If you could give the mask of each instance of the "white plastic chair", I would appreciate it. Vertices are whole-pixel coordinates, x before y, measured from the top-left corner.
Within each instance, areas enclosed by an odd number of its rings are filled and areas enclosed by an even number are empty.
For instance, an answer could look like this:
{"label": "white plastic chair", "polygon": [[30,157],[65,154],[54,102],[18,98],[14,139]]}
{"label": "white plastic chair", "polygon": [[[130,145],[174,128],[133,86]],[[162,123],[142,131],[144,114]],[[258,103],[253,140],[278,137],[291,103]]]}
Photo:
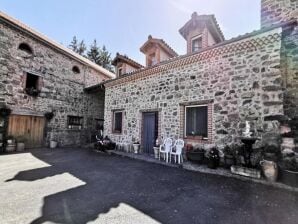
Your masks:
{"label": "white plastic chair", "polygon": [[[178,139],[177,141],[176,139],[174,146],[173,146],[171,151],[170,154],[170,163],[171,161],[171,157],[174,156],[175,162],[176,164],[176,162],[178,159],[178,164],[182,163],[183,161],[183,157],[182,152],[184,145],[184,141],[182,139]],[[177,160],[176,160],[176,158],[177,156]]]}
{"label": "white plastic chair", "polygon": [[168,160],[169,154],[171,151],[173,142],[171,138],[167,138],[163,141],[165,142],[161,145],[160,144],[159,155],[159,161],[160,159],[161,154],[165,155],[163,157],[166,161],[168,164]]}

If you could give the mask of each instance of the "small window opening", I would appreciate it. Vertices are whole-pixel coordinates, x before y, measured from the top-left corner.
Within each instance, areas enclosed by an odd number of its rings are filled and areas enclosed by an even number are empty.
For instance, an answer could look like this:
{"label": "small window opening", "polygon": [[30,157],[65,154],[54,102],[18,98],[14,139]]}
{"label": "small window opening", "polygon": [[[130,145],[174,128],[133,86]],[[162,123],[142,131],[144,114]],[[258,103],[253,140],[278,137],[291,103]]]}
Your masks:
{"label": "small window opening", "polygon": [[40,84],[39,81],[40,77],[36,75],[29,73],[27,73],[26,82],[25,90],[27,94],[32,96],[36,96],[38,95],[40,91],[38,90],[40,89],[39,84]]}
{"label": "small window opening", "polygon": [[79,74],[80,72],[80,70],[78,66],[73,66],[72,70],[75,74]]}
{"label": "small window opening", "polygon": [[122,124],[123,112],[121,111],[115,111],[113,115],[113,133],[122,133]]}
{"label": "small window opening", "polygon": [[20,50],[25,52],[29,54],[33,54],[32,48],[27,44],[25,43],[21,43],[18,48]]}

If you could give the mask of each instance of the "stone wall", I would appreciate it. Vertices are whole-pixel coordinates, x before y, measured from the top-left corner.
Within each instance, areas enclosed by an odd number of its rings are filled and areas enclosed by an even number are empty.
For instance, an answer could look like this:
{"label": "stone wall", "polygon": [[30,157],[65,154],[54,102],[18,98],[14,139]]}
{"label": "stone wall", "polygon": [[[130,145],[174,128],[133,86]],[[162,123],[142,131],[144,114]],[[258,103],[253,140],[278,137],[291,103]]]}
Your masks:
{"label": "stone wall", "polygon": [[293,18],[294,18],[298,19],[298,1],[296,0],[262,0],[261,5],[261,24],[262,28],[268,27],[278,23],[287,21]]}
{"label": "stone wall", "polygon": [[289,123],[296,137],[296,145],[298,145],[298,27],[292,27],[287,28],[284,32],[282,42],[282,59],[283,81],[285,91],[285,95],[284,108],[286,117],[289,119]]}
{"label": "stone wall", "polygon": [[[82,63],[63,54],[45,44],[22,32],[13,28],[1,21],[0,22],[0,103],[4,104],[12,109],[14,114],[22,114],[43,116],[45,112],[49,112],[54,111],[55,116],[46,126],[45,140],[49,140],[51,131],[62,146],[69,145],[76,145],[90,141],[90,133],[94,128],[91,120],[97,118],[103,118],[104,94],[88,94],[83,91],[85,87],[96,84],[108,78],[106,76]],[[33,72],[41,76],[43,80],[43,86],[38,97],[33,97],[28,95],[24,92],[23,81],[24,71]],[[69,130],[67,127],[67,115],[80,116],[84,117],[84,124],[82,130]],[[26,43],[34,50],[32,55],[18,49],[19,44],[23,42]],[[72,71],[73,66],[78,66],[80,70],[79,75]]]}
{"label": "stone wall", "polygon": [[[129,76],[106,83],[105,114],[105,133],[115,141],[130,143],[133,138],[141,139],[142,111],[159,111],[160,121],[160,130],[159,137],[183,137],[183,127],[182,122],[184,118],[181,114],[181,107],[188,103],[211,103],[212,108],[211,135],[208,143],[222,144],[236,142],[243,131],[245,126],[245,120],[253,121],[254,127],[264,139],[279,132],[279,123],[268,119],[269,117],[283,114],[283,103],[282,78],[280,68],[281,28],[253,35],[203,52],[167,62],[155,67],[136,72]],[[112,133],[112,122],[113,110],[124,110],[123,125],[123,131],[121,135]]]}

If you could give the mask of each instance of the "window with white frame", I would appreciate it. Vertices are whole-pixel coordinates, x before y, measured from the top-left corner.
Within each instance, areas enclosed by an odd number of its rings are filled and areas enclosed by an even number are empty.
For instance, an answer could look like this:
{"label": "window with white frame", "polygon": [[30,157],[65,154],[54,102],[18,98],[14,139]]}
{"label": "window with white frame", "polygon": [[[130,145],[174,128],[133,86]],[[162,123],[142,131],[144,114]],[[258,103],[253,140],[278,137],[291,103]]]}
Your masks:
{"label": "window with white frame", "polygon": [[200,36],[193,38],[191,42],[192,48],[192,52],[195,52],[199,51],[202,47],[202,37]]}
{"label": "window with white frame", "polygon": [[197,105],[193,106],[185,106],[185,137],[191,137],[204,138],[204,139],[208,138],[208,105]]}

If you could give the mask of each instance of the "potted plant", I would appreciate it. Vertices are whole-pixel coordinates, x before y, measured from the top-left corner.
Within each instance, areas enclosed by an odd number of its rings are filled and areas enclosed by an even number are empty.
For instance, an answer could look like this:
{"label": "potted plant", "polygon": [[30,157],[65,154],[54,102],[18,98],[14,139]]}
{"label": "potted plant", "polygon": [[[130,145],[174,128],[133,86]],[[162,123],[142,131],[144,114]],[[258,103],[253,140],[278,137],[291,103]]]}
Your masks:
{"label": "potted plant", "polygon": [[49,121],[54,117],[54,113],[52,112],[46,112],[44,115],[47,120]]}
{"label": "potted plant", "polygon": [[294,155],[290,157],[286,157],[283,161],[281,165],[281,181],[286,184],[294,187],[298,187],[298,164],[296,159]]}
{"label": "potted plant", "polygon": [[139,141],[135,141],[133,144],[134,153],[137,154],[139,153],[140,145]]}
{"label": "potted plant", "polygon": [[40,91],[32,87],[30,88],[26,88],[25,91],[28,95],[35,97],[37,97],[39,95]]}
{"label": "potted plant", "polygon": [[208,168],[215,169],[219,166],[220,157],[219,156],[219,150],[215,147],[212,148],[208,151],[206,155],[207,159],[207,164]]}
{"label": "potted plant", "polygon": [[186,153],[187,159],[194,162],[201,164],[203,164],[205,157],[205,149],[199,146],[194,149],[188,150]]}
{"label": "potted plant", "polygon": [[293,132],[291,131],[289,132],[284,133],[281,135],[282,139],[282,145],[281,143],[282,148],[294,149],[295,147],[294,137],[295,137]]}
{"label": "potted plant", "polygon": [[15,151],[16,146],[14,137],[12,136],[7,136],[7,140],[6,149],[7,152],[11,152]]}
{"label": "potted plant", "polygon": [[224,156],[224,163],[226,168],[230,168],[231,166],[236,164],[236,160],[235,151],[233,147],[229,146],[225,146],[223,150]]}
{"label": "potted plant", "polygon": [[11,112],[11,109],[10,109],[5,106],[1,108],[0,109],[0,115],[4,117],[8,116]]}
{"label": "potted plant", "polygon": [[16,151],[21,152],[25,150],[25,146],[26,138],[23,136],[19,136],[17,137],[16,138],[16,144],[17,142],[16,147]]}
{"label": "potted plant", "polygon": [[280,148],[278,146],[274,145],[266,144],[268,145],[266,145],[262,148],[263,154],[263,156],[264,160],[276,162],[278,161],[278,158],[280,154]]}

